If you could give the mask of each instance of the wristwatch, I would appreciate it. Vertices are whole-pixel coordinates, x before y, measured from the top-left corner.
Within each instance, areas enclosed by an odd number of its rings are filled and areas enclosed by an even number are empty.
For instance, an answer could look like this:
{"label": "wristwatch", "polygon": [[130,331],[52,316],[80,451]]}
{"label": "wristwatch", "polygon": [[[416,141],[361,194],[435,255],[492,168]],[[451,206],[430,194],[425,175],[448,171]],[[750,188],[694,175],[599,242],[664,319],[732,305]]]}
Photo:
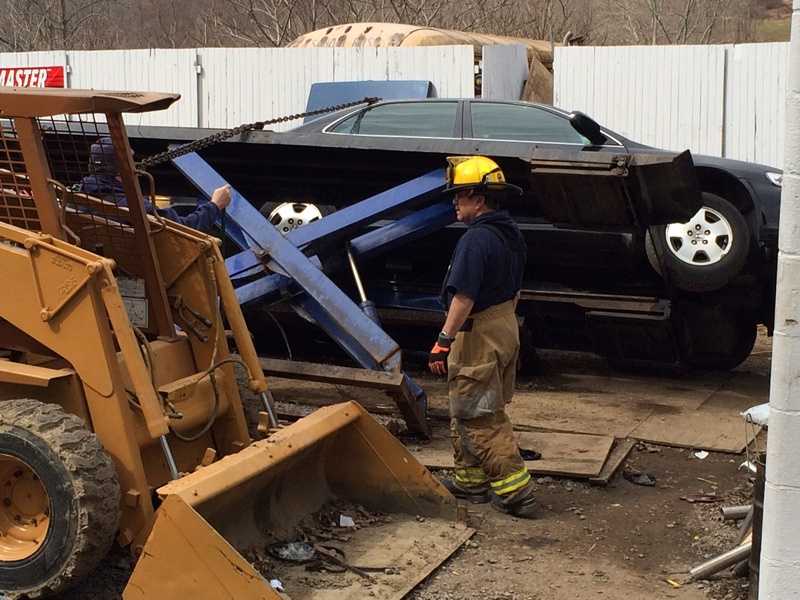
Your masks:
{"label": "wristwatch", "polygon": [[437,343],[441,346],[446,348],[450,346],[455,339],[455,337],[449,336],[447,332],[441,331],[438,336]]}

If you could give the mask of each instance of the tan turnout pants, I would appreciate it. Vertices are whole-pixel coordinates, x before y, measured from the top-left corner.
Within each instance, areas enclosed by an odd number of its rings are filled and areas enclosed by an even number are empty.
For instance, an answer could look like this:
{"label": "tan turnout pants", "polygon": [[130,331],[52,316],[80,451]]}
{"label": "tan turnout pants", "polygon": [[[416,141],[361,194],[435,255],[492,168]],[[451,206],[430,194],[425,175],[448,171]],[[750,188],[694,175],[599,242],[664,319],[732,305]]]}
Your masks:
{"label": "tan turnout pants", "polygon": [[454,451],[456,484],[467,488],[489,485],[492,491],[500,497],[511,495],[529,484],[530,476],[520,455],[510,421],[505,412],[505,405],[512,400],[519,349],[519,331],[512,300],[472,315],[463,329],[457,334],[448,359],[448,387],[451,422],[451,435]]}

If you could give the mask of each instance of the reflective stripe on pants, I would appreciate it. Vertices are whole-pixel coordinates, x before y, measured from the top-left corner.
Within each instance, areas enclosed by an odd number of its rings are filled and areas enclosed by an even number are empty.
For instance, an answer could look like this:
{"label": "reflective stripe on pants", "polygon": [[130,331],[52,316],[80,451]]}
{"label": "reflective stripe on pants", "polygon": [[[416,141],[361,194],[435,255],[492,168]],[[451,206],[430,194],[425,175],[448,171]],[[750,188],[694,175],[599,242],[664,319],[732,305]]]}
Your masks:
{"label": "reflective stripe on pants", "polygon": [[485,485],[488,481],[488,476],[481,467],[466,467],[464,468],[456,468],[454,472],[455,479],[458,484],[464,487],[475,487]]}
{"label": "reflective stripe on pants", "polygon": [[490,483],[492,491],[499,496],[511,494],[523,488],[530,482],[531,477],[526,467],[523,468],[502,479]]}

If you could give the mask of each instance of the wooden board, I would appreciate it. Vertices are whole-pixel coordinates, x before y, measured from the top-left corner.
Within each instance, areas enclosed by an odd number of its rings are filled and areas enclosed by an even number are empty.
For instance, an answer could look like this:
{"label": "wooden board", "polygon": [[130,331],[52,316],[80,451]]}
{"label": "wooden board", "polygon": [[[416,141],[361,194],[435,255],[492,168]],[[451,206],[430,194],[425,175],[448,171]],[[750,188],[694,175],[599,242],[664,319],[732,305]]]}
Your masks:
{"label": "wooden board", "polygon": [[280,377],[292,380],[297,380],[336,384],[347,384],[359,387],[388,390],[399,390],[403,381],[403,374],[399,372],[389,372],[308,362],[283,360],[261,357],[259,362],[266,376],[273,377]]}
{"label": "wooden board", "polygon": [[630,453],[637,443],[635,439],[628,438],[616,440],[614,446],[607,458],[600,473],[595,477],[590,478],[589,481],[592,485],[606,486],[611,479],[627,458]]}
{"label": "wooden board", "polygon": [[[631,437],[659,444],[740,453],[746,442],[743,422],[738,412],[768,400],[769,376],[741,370],[730,374],[710,375],[707,379],[652,377],[621,377],[604,375],[560,374],[539,378],[529,383],[526,389],[517,390],[508,411],[516,431],[542,431],[609,436],[621,439]],[[379,390],[270,378],[270,386],[277,399],[301,404],[318,405],[354,398],[372,412],[380,414],[398,414],[392,400]],[[421,374],[418,379],[429,394],[429,418],[447,418],[446,382]]]}
{"label": "wooden board", "polygon": [[716,373],[687,376],[681,378],[658,376],[643,374],[635,376],[584,374],[564,374],[551,378],[550,386],[557,386],[556,390],[560,392],[568,392],[592,395],[599,400],[612,400],[654,405],[698,408],[717,390],[731,378],[730,373]]}
{"label": "wooden board", "polygon": [[671,446],[732,453],[741,453],[757,432],[753,427],[745,427],[744,419],[735,411],[717,408],[706,408],[698,410],[685,410],[667,413],[655,412],[631,433],[632,437],[644,441]]}
{"label": "wooden board", "polygon": [[618,401],[590,394],[567,392],[527,392],[516,394],[507,412],[517,430],[541,430],[611,436],[624,439],[652,413],[654,406],[626,400]]}
{"label": "wooden board", "polygon": [[[349,385],[324,383],[313,381],[293,380],[275,376],[271,376],[268,380],[270,390],[277,402],[316,407],[325,406],[345,401],[353,400],[359,403],[371,413],[378,414],[399,416],[400,414],[395,403],[389,395],[383,390]],[[441,406],[434,406],[429,403],[428,417],[432,419],[438,419],[449,420],[446,396]],[[425,388],[427,392],[429,386],[426,382]]]}
{"label": "wooden board", "polygon": [[[543,475],[560,475],[581,478],[595,477],[601,473],[614,441],[613,437],[551,432],[517,432],[520,448],[536,450],[542,454],[542,458],[534,461],[526,461],[526,465],[532,473]],[[418,461],[430,468],[453,468],[452,448],[449,439],[436,438],[429,444],[422,446],[409,446],[409,449]]]}

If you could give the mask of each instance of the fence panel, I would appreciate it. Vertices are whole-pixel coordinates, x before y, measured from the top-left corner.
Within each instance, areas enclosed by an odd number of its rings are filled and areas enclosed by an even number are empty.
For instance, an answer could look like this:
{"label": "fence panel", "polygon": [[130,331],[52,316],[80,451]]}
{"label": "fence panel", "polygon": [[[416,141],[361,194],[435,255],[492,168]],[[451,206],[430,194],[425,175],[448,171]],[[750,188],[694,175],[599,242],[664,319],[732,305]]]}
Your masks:
{"label": "fence panel", "polygon": [[[305,109],[311,85],[316,82],[371,80],[432,80],[439,97],[474,96],[472,46],[450,46],[418,48],[293,48],[199,49],[200,60],[203,65],[200,106],[201,122],[203,127],[229,127],[244,123],[301,112]],[[272,128],[276,130],[284,130],[298,123],[285,123]]]}
{"label": "fence panel", "polygon": [[555,104],[563,108],[584,110],[608,127],[639,142],[676,150],[687,148],[697,152],[780,167],[783,162],[785,103],[789,50],[789,43],[700,46],[610,47],[557,48],[555,58]]}
{"label": "fence panel", "polygon": [[602,124],[636,141],[673,150],[689,148],[698,153],[721,155],[724,111],[725,46],[656,46],[652,47],[609,47],[557,48],[555,58],[555,105],[568,110],[581,110],[588,113]]}
{"label": "fence panel", "polygon": [[522,45],[516,44],[514,45],[496,45],[484,46],[482,50],[482,98],[502,100],[519,100],[529,74],[527,48]]}
{"label": "fence panel", "polygon": [[0,68],[19,67],[56,66],[66,66],[67,62],[67,53],[64,51],[40,51],[38,52],[17,53],[11,52],[0,52]]}
{"label": "fence panel", "polygon": [[144,50],[79,51],[69,52],[68,57],[71,68],[70,87],[78,88],[132,91],[155,91],[180,93],[182,98],[167,110],[149,113],[125,115],[126,123],[133,125],[166,125],[192,127],[198,125],[197,102],[197,88],[195,66],[196,51],[192,49],[171,49],[165,50],[150,49]]}
{"label": "fence panel", "polygon": [[785,112],[785,101],[789,55],[789,43],[766,43],[733,46],[728,53],[728,75],[726,83],[726,116],[724,146],[724,154],[728,157],[780,167],[783,163]]}
{"label": "fence panel", "polygon": [[[441,46],[435,47],[401,48],[208,48],[16,53],[0,53],[0,66],[12,67],[25,66],[69,65],[68,87],[127,91],[136,90],[178,92],[183,98],[168,110],[150,114],[126,116],[126,121],[132,125],[162,125],[192,127],[226,127],[301,112],[305,109],[310,86],[315,82],[371,80],[428,80],[432,82],[439,97],[474,97],[474,50],[472,46]],[[298,123],[277,125],[276,130],[288,129]]]}

